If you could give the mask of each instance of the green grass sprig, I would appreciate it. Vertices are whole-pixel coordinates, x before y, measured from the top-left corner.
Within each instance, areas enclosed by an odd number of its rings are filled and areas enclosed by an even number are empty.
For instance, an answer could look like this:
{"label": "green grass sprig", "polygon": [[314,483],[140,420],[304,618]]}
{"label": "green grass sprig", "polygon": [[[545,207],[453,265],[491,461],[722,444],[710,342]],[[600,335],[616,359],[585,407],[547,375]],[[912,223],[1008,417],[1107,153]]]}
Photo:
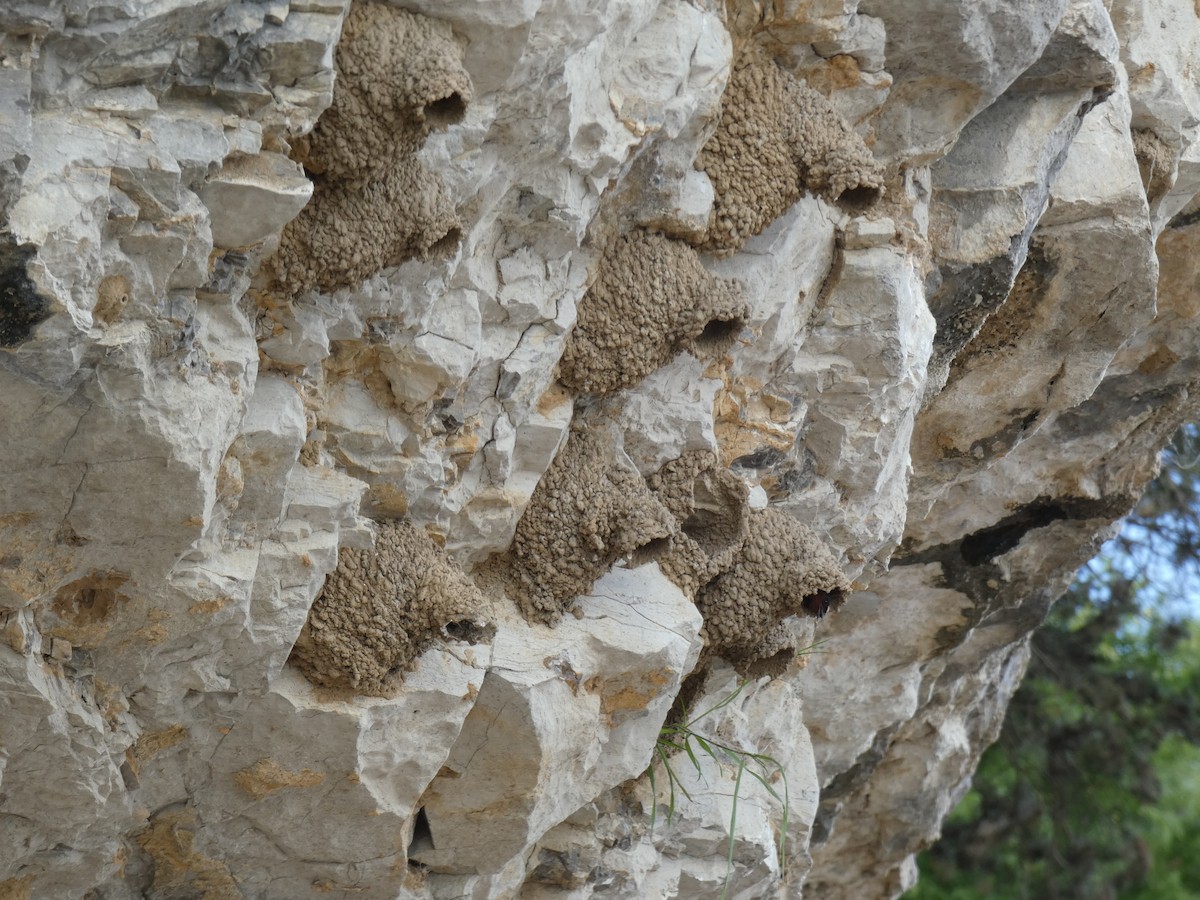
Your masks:
{"label": "green grass sprig", "polygon": [[[734,691],[722,700],[698,715],[690,716],[685,704],[681,706],[681,721],[664,725],[660,731],[648,771],[653,798],[650,830],[653,835],[657,817],[657,784],[655,768],[659,763],[667,775],[669,788],[667,820],[668,826],[674,820],[677,791],[689,800],[693,799],[674,768],[671,756],[684,753],[699,775],[702,768],[693,744],[720,766],[727,763],[736,766],[736,772],[730,820],[726,875],[721,897],[726,898],[733,867],[737,810],[743,776],[748,774],[759,782],[772,798],[782,806],[782,816],[779,855],[781,874],[786,874],[786,843],[790,806],[786,774],[782,765],[771,755],[747,751],[703,736],[694,729],[699,722],[731,704],[750,682],[742,681]],[[775,774],[782,780],[782,796],[771,783]]]}

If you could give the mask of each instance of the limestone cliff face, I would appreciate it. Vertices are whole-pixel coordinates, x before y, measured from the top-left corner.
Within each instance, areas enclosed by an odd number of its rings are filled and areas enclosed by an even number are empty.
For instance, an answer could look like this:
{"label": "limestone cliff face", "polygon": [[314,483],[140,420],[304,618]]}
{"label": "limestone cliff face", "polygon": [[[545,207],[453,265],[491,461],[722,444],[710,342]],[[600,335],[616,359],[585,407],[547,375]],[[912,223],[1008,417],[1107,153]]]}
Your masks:
{"label": "limestone cliff face", "polygon": [[[914,857],[961,795],[1025,668],[1029,631],[1153,473],[1157,449],[1199,408],[1200,12],[1192,0],[638,0],[243,0],[112,0],[103,4],[29,0],[0,10],[0,898],[681,898],[734,897],[894,898],[915,879]],[[673,816],[665,768],[646,776],[662,725],[721,705],[695,726],[713,742],[771,756],[787,776],[786,835],[775,771],[738,781],[731,759],[677,757]]]}

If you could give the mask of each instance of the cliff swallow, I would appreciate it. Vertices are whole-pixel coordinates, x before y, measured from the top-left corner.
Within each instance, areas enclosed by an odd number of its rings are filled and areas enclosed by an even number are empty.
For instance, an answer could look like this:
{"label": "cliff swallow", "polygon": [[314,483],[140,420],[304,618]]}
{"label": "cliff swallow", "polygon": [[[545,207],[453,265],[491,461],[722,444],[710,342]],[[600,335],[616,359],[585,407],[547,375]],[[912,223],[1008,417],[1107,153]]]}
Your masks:
{"label": "cliff swallow", "polygon": [[843,591],[836,590],[831,592],[819,591],[805,597],[801,601],[804,609],[807,613],[817,618],[822,618],[832,609],[836,609],[843,601]]}

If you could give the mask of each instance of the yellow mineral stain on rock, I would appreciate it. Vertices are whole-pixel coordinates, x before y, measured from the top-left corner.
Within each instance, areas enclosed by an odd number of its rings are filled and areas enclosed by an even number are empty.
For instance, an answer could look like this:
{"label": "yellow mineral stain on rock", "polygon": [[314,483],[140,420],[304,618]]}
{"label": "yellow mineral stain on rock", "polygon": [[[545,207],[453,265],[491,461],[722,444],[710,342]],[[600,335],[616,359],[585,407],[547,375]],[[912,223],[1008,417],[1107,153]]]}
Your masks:
{"label": "yellow mineral stain on rock", "polygon": [[277,791],[287,788],[304,788],[317,786],[325,782],[325,774],[306,768],[296,772],[285,769],[272,759],[264,757],[254,764],[235,773],[233,777],[238,786],[255,800],[261,799]]}
{"label": "yellow mineral stain on rock", "polygon": [[132,633],[131,637],[135,640],[145,644],[153,646],[164,642],[169,636],[169,631],[165,626],[159,623],[150,623],[138,629]]}
{"label": "yellow mineral stain on rock", "polygon": [[165,750],[177,745],[187,739],[188,731],[182,724],[177,724],[165,729],[144,734],[126,751],[126,757],[136,774],[142,764]]}
{"label": "yellow mineral stain on rock", "polygon": [[[469,432],[464,429],[449,438],[445,443],[445,448],[454,466],[461,470],[466,467],[479,449],[482,443],[478,433],[473,430]],[[474,422],[475,427],[478,427],[478,422]]]}
{"label": "yellow mineral stain on rock", "polygon": [[1200,293],[1194,289],[1200,274],[1200,256],[1191,250],[1196,239],[1196,225],[1165,229],[1158,239],[1156,245],[1160,262],[1157,308],[1159,317],[1170,312],[1185,320],[1194,318],[1200,314]]}
{"label": "yellow mineral stain on rock", "polygon": [[149,894],[155,896],[186,896],[204,900],[241,900],[243,895],[233,877],[223,863],[203,855],[194,848],[195,829],[198,822],[195,812],[189,809],[158,814],[146,830],[135,837],[139,844],[154,861],[154,877]]}
{"label": "yellow mineral stain on rock", "polygon": [[[958,445],[956,437],[952,434],[946,432],[942,432],[937,435],[934,441],[936,453],[931,455],[935,457],[961,457],[970,452],[970,446],[963,448]],[[914,446],[916,446],[916,439],[914,439]]]}
{"label": "yellow mineral stain on rock", "polygon": [[226,596],[203,601],[199,601],[193,604],[188,608],[188,612],[192,614],[212,614],[219,611],[233,601],[231,597]]}
{"label": "yellow mineral stain on rock", "polygon": [[713,361],[708,364],[702,374],[704,378],[719,380],[724,380],[727,376],[727,371],[730,360],[729,356],[726,356]]}
{"label": "yellow mineral stain on rock", "polygon": [[725,387],[717,393],[714,403],[714,429],[723,465],[729,465],[734,459],[768,447],[784,452],[790,450],[796,440],[789,421],[794,407],[789,400],[774,395],[762,393],[762,382],[755,378],[728,379]]}
{"label": "yellow mineral stain on rock", "polygon": [[32,601],[55,589],[75,566],[74,556],[68,544],[64,537],[75,533],[68,528],[62,530],[55,541],[47,541],[45,534],[35,527],[28,527],[37,521],[33,513],[21,512],[0,517],[0,586],[26,601]]}
{"label": "yellow mineral stain on rock", "polygon": [[529,499],[528,495],[499,487],[490,486],[481,490],[473,496],[468,505],[477,511],[491,510],[522,509]]}
{"label": "yellow mineral stain on rock", "polygon": [[636,680],[606,680],[600,676],[595,676],[583,684],[588,693],[598,693],[602,712],[610,725],[616,725],[629,714],[644,711],[662,692],[662,688],[671,682],[673,674],[670,670],[659,670],[642,675]]}
{"label": "yellow mineral stain on rock", "polygon": [[21,625],[20,621],[16,615],[9,615],[0,620],[0,633],[7,644],[18,654],[25,654],[28,649],[28,641],[24,630]]}
{"label": "yellow mineral stain on rock", "polygon": [[312,884],[313,889],[321,893],[327,893],[338,892],[351,894],[356,893],[360,893],[369,890],[367,886],[356,884],[340,883],[325,879],[324,880],[316,881]]}
{"label": "yellow mineral stain on rock", "polygon": [[116,851],[113,856],[113,864],[117,868],[118,877],[125,878],[125,866],[128,860],[128,849],[123,843]]}
{"label": "yellow mineral stain on rock", "polygon": [[861,71],[854,57],[846,54],[840,54],[829,59],[823,77],[818,84],[813,84],[810,78],[810,84],[819,91],[828,94],[836,90],[857,87],[862,83],[862,76]]}
{"label": "yellow mineral stain on rock", "polygon": [[[423,867],[410,867],[405,864],[404,879],[404,885],[408,890],[419,893],[425,890],[427,879],[427,870]],[[402,859],[397,859],[397,865],[398,867]]]}
{"label": "yellow mineral stain on rock", "polygon": [[563,385],[555,382],[539,398],[536,405],[538,412],[545,416],[563,404],[571,401],[572,396]]}
{"label": "yellow mineral stain on rock", "polygon": [[123,642],[126,646],[131,643],[157,644],[167,640],[170,636],[170,632],[165,624],[170,617],[168,612],[157,607],[151,607],[146,616],[150,621],[135,631]]}
{"label": "yellow mineral stain on rock", "polygon": [[614,712],[643,710],[656,695],[652,690],[640,690],[631,686],[626,686],[616,691],[601,694],[601,707],[604,714],[610,717]]}
{"label": "yellow mineral stain on rock", "polygon": [[0,900],[30,900],[30,886],[35,879],[35,875],[25,875],[0,881]]}

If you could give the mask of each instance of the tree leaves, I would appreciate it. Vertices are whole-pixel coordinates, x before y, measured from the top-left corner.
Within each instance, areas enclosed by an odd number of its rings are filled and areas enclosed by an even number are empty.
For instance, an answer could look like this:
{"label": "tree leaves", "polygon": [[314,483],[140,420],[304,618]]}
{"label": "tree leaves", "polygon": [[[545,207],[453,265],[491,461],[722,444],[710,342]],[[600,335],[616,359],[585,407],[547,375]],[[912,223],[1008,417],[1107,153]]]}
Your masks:
{"label": "tree leaves", "polygon": [[918,900],[963,900],[967,898],[1122,898],[1182,900],[1200,895],[1200,629],[1195,620],[1194,598],[1200,594],[1200,431],[1192,426],[1182,429],[1164,454],[1163,469],[1118,538],[1082,570],[1032,640],[1032,655],[1025,682],[1014,696],[999,741],[983,755],[972,789],[944,825],[942,840],[921,858],[921,882],[909,896]]}

